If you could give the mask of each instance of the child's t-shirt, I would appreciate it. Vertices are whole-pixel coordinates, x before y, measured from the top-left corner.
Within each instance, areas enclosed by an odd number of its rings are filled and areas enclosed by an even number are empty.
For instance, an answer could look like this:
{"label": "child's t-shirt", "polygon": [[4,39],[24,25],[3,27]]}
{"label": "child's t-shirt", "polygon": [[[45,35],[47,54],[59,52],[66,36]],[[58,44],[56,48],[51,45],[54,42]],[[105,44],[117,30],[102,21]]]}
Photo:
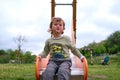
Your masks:
{"label": "child's t-shirt", "polygon": [[58,38],[50,38],[45,42],[45,46],[43,51],[40,55],[42,56],[40,57],[46,57],[49,53],[50,55],[50,59],[53,60],[57,60],[55,59],[62,60],[70,59],[70,54],[69,50],[71,50],[72,53],[80,58],[82,55],[78,49],[76,48],[75,47],[72,42],[68,36],[62,36]]}

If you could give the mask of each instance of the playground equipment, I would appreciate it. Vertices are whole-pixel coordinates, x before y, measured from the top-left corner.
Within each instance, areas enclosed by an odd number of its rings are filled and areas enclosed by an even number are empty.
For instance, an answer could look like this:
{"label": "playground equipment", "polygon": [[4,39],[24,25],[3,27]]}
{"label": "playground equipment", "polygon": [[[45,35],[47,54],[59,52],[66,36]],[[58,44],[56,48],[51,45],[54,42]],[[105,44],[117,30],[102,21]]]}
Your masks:
{"label": "playground equipment", "polygon": [[[72,61],[71,74],[70,80],[88,80],[88,64],[86,58],[83,59],[83,62],[79,61],[81,60],[75,56],[71,56]],[[74,44],[75,46],[76,42],[76,0],[73,0],[73,3],[71,4],[57,4],[56,5],[55,0],[51,0],[51,9],[52,7],[51,12],[51,18],[55,16],[55,6],[58,5],[72,5],[73,7],[73,14],[72,29],[72,41]],[[37,57],[35,67],[36,80],[41,80],[41,76],[45,69],[47,65],[49,59],[49,55],[45,58],[43,58]],[[57,77],[56,79],[57,76],[55,76],[55,80],[57,80]]]}
{"label": "playground equipment", "polygon": [[107,56],[106,56],[103,61],[102,64],[103,65],[107,65],[109,61],[109,57]]}

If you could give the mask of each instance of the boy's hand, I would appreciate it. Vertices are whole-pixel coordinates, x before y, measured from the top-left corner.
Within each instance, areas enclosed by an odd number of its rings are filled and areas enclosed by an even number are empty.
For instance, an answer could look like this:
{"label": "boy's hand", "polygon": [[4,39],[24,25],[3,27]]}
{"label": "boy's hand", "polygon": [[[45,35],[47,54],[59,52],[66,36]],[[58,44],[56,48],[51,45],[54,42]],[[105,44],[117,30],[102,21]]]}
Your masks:
{"label": "boy's hand", "polygon": [[41,56],[39,54],[35,59],[36,62],[37,58],[41,59]]}
{"label": "boy's hand", "polygon": [[83,61],[85,57],[83,56],[80,57],[81,62],[83,62]]}

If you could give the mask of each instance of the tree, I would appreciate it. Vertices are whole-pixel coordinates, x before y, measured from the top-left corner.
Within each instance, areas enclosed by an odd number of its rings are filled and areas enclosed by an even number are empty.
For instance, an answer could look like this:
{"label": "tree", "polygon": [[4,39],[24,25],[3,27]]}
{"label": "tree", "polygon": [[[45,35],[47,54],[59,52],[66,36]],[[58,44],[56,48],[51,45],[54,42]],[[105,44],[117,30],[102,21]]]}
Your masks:
{"label": "tree", "polygon": [[24,38],[22,35],[20,35],[18,36],[13,40],[16,42],[18,49],[16,52],[16,60],[17,58],[16,62],[17,60],[19,64],[21,59],[20,58],[21,52],[21,48],[24,42],[26,42],[25,36]]}
{"label": "tree", "polygon": [[115,32],[108,37],[106,41],[106,47],[109,52],[112,53],[112,54],[120,51],[120,31],[117,31]]}
{"label": "tree", "polygon": [[6,53],[4,50],[0,50],[0,55],[5,55]]}
{"label": "tree", "polygon": [[16,52],[11,49],[7,49],[9,50],[6,50],[6,54],[7,52],[10,58],[10,60],[15,60],[16,54],[14,53]]}
{"label": "tree", "polygon": [[0,63],[8,63],[9,61],[9,57],[8,53],[5,52],[5,50],[0,50]]}
{"label": "tree", "polygon": [[33,63],[36,57],[35,55],[31,55],[31,52],[30,51],[26,51],[24,55],[22,57],[22,62],[25,63]]}

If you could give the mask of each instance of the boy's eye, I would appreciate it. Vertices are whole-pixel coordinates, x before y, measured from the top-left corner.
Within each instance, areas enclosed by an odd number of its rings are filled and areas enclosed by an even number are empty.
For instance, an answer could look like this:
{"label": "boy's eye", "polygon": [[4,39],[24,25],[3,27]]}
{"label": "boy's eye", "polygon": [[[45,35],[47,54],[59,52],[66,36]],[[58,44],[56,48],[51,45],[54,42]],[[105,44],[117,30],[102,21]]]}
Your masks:
{"label": "boy's eye", "polygon": [[59,24],[59,26],[62,26],[62,24]]}
{"label": "boy's eye", "polygon": [[58,24],[53,24],[56,26]]}

